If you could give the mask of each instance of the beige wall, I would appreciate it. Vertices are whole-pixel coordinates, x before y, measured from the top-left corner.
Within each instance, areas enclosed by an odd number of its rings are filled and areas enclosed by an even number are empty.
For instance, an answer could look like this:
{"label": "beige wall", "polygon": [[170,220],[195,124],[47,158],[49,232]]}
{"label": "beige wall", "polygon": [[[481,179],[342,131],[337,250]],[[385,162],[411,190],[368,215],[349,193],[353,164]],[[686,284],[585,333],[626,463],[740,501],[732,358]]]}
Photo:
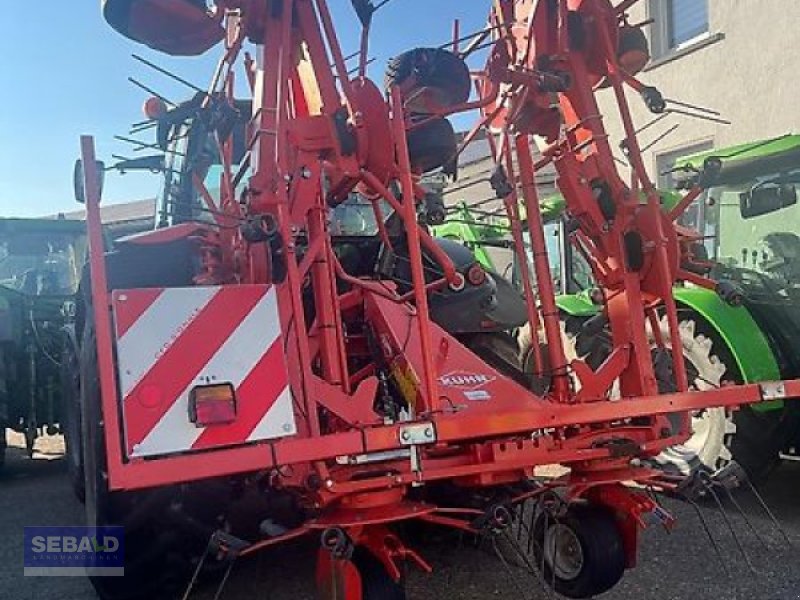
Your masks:
{"label": "beige wall", "polygon": [[[800,0],[709,0],[709,30],[705,44],[701,41],[672,60],[656,59],[639,77],[645,84],[656,86],[664,96],[718,110],[732,125],[720,125],[672,114],[642,134],[639,142],[644,146],[678,122],[680,127],[644,155],[645,164],[652,177],[655,172],[656,155],[707,141],[719,148],[742,142],[771,137],[791,132],[800,134]],[[602,92],[601,106],[615,149],[622,138],[618,114],[609,92]],[[636,125],[641,126],[653,118],[637,95],[629,90],[628,96]],[[651,9],[666,0],[642,0],[631,12],[631,23],[637,23],[658,12]],[[656,25],[645,29],[651,37]]]}

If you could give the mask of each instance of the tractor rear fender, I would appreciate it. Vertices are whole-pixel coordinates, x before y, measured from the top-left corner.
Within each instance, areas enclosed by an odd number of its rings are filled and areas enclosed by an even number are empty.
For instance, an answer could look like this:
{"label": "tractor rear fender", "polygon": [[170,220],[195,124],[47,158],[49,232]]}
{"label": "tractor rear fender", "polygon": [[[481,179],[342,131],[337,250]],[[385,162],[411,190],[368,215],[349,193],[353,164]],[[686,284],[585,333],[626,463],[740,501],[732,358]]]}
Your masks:
{"label": "tractor rear fender", "polygon": [[495,267],[494,263],[486,249],[481,243],[481,237],[476,229],[476,226],[466,223],[446,222],[433,228],[433,232],[436,237],[457,241],[465,245],[471,249],[477,260],[485,269],[495,271]]}
{"label": "tractor rear fender", "polygon": [[[767,338],[751,314],[745,306],[733,307],[721,300],[717,294],[710,290],[699,288],[675,288],[673,294],[680,308],[685,307],[700,315],[713,329],[726,345],[734,359],[745,383],[780,380],[781,376],[779,367],[772,349]],[[783,408],[783,401],[760,403],[752,406],[755,412],[765,412]]]}
{"label": "tractor rear fender", "polygon": [[581,292],[577,294],[570,294],[560,295],[556,297],[556,303],[559,310],[567,315],[577,317],[584,317],[589,318],[595,316],[600,311],[600,307],[592,302],[588,293]]}

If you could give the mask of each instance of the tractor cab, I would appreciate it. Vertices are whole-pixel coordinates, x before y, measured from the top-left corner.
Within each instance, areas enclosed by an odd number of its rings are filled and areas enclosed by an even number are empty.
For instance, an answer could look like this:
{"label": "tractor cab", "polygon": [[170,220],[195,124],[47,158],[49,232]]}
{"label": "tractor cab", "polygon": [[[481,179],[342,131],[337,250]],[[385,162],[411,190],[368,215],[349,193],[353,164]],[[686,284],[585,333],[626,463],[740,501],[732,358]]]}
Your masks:
{"label": "tractor cab", "polygon": [[796,233],[800,224],[800,206],[797,201],[800,184],[800,135],[787,135],[782,137],[689,156],[677,161],[674,170],[682,175],[678,180],[678,187],[686,187],[695,182],[704,165],[713,164],[714,175],[704,184],[706,190],[702,200],[685,223],[703,233],[704,253],[715,265],[714,270],[717,277],[735,281],[755,293],[761,288],[774,292],[779,289],[785,297],[800,281],[800,238]]}
{"label": "tractor cab", "polygon": [[706,165],[713,163],[715,173],[705,184],[706,191],[703,200],[686,224],[702,232],[708,258],[719,265],[720,274],[748,284],[792,285],[798,282],[797,276],[800,272],[800,240],[796,233],[800,220],[798,193],[800,186],[800,135],[787,135],[778,138],[692,155],[679,160],[673,169],[682,176],[678,179],[678,187],[687,187],[697,180],[698,174]]}
{"label": "tractor cab", "polygon": [[27,227],[17,227],[5,221],[0,228],[0,286],[29,297],[68,296],[76,292],[86,251],[85,236],[82,231],[52,232],[38,229]]}
{"label": "tractor cab", "polygon": [[32,452],[35,439],[44,431],[55,433],[62,421],[59,363],[65,335],[65,328],[75,317],[75,297],[87,251],[84,222],[59,219],[0,219],[0,466],[3,460],[5,429],[9,428],[25,435],[28,452]]}
{"label": "tractor cab", "polygon": [[686,157],[677,162],[676,168],[687,175],[687,181],[710,159],[719,161],[718,174],[709,184],[699,208],[697,222],[690,224],[703,233],[705,249],[713,265],[712,276],[732,283],[740,288],[744,303],[769,339],[781,375],[792,376],[800,373],[800,363],[796,350],[800,345],[800,206],[797,199],[800,188],[800,135],[786,135],[781,137]]}
{"label": "tractor cab", "polygon": [[227,138],[227,131],[232,131],[231,165],[235,167],[240,163],[245,152],[245,126],[251,111],[249,102],[236,102],[232,107],[228,102],[212,97],[206,99],[205,94],[198,94],[194,98],[168,110],[164,107],[157,109],[157,144],[164,152],[163,182],[158,199],[157,227],[164,227],[189,221],[212,222],[214,213],[219,211],[220,188],[223,171],[223,161],[217,141],[217,134]]}

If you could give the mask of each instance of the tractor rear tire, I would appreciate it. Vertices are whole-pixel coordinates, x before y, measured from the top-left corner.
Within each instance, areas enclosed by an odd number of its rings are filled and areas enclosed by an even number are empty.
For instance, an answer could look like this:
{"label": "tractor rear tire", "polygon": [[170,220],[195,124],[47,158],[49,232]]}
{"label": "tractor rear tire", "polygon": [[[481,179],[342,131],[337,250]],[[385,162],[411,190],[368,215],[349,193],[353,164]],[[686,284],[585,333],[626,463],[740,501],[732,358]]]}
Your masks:
{"label": "tractor rear tire", "polygon": [[534,565],[542,566],[542,580],[553,585],[556,592],[569,598],[588,598],[604,593],[616,585],[624,574],[626,561],[623,539],[615,517],[610,511],[602,507],[586,505],[572,505],[565,516],[557,520],[541,514],[537,517],[533,528],[534,542],[533,547]]}
{"label": "tractor rear tire", "polygon": [[85,477],[83,465],[82,422],[81,414],[80,363],[77,345],[72,336],[68,334],[65,338],[65,342],[61,357],[61,378],[63,427],[65,443],[65,457],[69,480],[74,493],[80,502],[85,502]]}
{"label": "tractor rear tire", "polygon": [[352,561],[358,570],[361,577],[362,589],[362,600],[407,600],[404,580],[397,582],[391,577],[382,563],[370,552],[366,548],[358,547],[354,550]]}
{"label": "tractor rear tire", "polygon": [[781,462],[780,454],[793,437],[798,425],[796,415],[786,408],[760,413],[745,405],[735,413],[733,419],[736,426],[736,434],[732,439],[730,446],[734,458],[745,471],[753,484],[758,485],[763,484],[772,472]]}
{"label": "tractor rear tire", "polygon": [[191,562],[179,551],[187,542],[179,533],[157,525],[156,518],[168,504],[158,496],[167,491],[160,489],[142,492],[113,492],[109,491],[103,425],[101,421],[101,400],[96,349],[96,336],[91,308],[88,308],[80,354],[82,423],[83,427],[83,453],[85,501],[87,526],[124,526],[125,575],[120,577],[89,577],[100,600],[165,600],[174,598],[181,585],[186,585],[191,571]]}
{"label": "tractor rear tire", "polygon": [[[552,382],[552,370],[549,365],[548,353],[548,346],[543,332],[537,336],[539,340],[540,355],[543,363],[542,368],[538,368],[534,351],[532,326],[527,322],[518,332],[517,339],[520,366],[527,380],[527,385],[529,389],[538,395],[543,395],[550,389]],[[559,322],[565,355],[568,363],[577,358],[574,351],[574,342],[582,324],[585,322],[585,318],[571,316],[560,312]]]}
{"label": "tractor rear tire", "polygon": [[0,346],[0,470],[4,468],[7,448],[7,423],[9,407],[9,397],[7,383],[7,377],[4,350]]}
{"label": "tractor rear tire", "polygon": [[514,337],[504,332],[477,333],[464,340],[466,346],[490,366],[502,374],[527,387],[527,379],[521,368],[518,345]]}
{"label": "tractor rear tire", "polygon": [[[731,442],[738,434],[729,412],[722,408],[709,408],[694,420],[696,432],[685,444],[667,448],[654,459],[655,463],[666,471],[686,475],[701,470],[716,471],[731,460]],[[718,387],[724,379],[739,382],[741,378],[735,362],[729,353],[727,347],[706,322],[694,313],[681,315],[680,332],[691,387],[701,390]],[[612,349],[610,334],[607,329],[592,335],[582,332],[582,325],[586,319],[562,316],[562,338],[568,363],[577,358],[584,360],[595,371],[609,355]],[[656,372],[660,393],[674,392],[674,376],[669,369]],[[521,347],[524,354],[530,345],[528,336],[522,340]],[[616,383],[611,391],[611,398],[620,393]],[[528,374],[529,368],[523,353],[523,365]],[[662,321],[662,334],[666,338],[665,321]]]}

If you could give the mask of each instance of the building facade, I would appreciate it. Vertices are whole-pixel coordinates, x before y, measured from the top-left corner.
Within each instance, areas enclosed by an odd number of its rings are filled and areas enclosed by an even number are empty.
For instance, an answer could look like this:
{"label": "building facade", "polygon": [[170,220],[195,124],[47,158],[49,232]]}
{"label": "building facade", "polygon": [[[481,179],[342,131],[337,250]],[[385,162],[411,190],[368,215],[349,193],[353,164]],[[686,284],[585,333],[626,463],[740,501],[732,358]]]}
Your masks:
{"label": "building facade", "polygon": [[[629,11],[630,24],[653,21],[644,27],[651,46],[652,61],[637,77],[646,84],[655,86],[666,97],[717,111],[730,125],[692,118],[676,113],[670,114],[641,134],[640,142],[643,147],[653,144],[644,154],[645,165],[659,185],[669,184],[668,176],[662,175],[676,158],[697,151],[800,132],[800,52],[795,51],[798,39],[797,24],[800,20],[800,3],[793,0],[642,0]],[[601,109],[615,149],[622,138],[622,128],[611,92],[604,91],[601,100]],[[636,126],[641,127],[654,119],[636,93],[628,89],[628,97]]]}

